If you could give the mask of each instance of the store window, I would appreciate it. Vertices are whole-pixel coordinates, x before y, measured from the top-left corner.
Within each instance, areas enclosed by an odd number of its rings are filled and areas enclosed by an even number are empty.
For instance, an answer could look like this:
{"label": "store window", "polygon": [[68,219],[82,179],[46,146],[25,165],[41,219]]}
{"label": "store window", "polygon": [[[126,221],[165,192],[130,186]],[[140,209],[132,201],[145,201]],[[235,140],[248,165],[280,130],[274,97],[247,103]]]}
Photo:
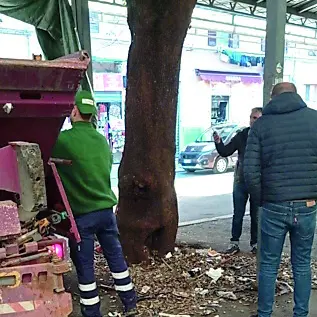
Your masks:
{"label": "store window", "polygon": [[215,31],[208,31],[208,46],[212,47],[216,47],[217,45],[217,32]]}
{"label": "store window", "polygon": [[[233,36],[236,34],[231,35],[231,34],[224,32],[208,30],[208,46],[213,47],[215,47],[228,48],[230,44],[228,43],[234,43],[235,46],[239,46],[239,36]],[[230,40],[230,36],[232,36],[232,40]]]}
{"label": "store window", "polygon": [[125,137],[125,128],[124,124],[122,104],[118,102],[105,102],[103,103],[97,103],[98,111],[98,131],[105,136],[108,141],[112,151],[113,155],[113,163],[120,163],[124,147]]}
{"label": "store window", "polygon": [[211,122],[212,124],[221,123],[225,122],[229,120],[229,96],[212,96],[211,115]]}
{"label": "store window", "polygon": [[237,34],[229,34],[228,47],[234,49],[239,49],[240,45],[239,40],[239,35]]}

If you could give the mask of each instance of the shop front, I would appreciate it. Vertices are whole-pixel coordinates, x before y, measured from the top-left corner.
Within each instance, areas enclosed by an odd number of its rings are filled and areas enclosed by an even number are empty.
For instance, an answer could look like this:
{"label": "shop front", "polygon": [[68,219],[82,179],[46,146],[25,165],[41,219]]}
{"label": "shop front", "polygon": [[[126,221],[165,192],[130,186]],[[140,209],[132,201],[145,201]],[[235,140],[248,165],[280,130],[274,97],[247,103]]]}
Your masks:
{"label": "shop front", "polygon": [[211,124],[215,124],[230,121],[242,125],[248,124],[250,110],[255,107],[262,106],[262,96],[263,82],[262,75],[258,73],[231,72],[215,71],[197,69],[195,70],[197,78],[209,86],[208,97],[210,100],[210,113],[211,115],[210,120]]}
{"label": "shop front", "polygon": [[112,149],[114,159],[114,163],[118,163],[121,161],[124,144],[125,135],[124,118],[124,107],[123,96],[125,92],[123,81],[123,75],[115,73],[94,73],[94,88],[95,92],[94,94],[98,110],[98,131],[106,137]]}
{"label": "shop front", "polygon": [[243,126],[249,123],[250,110],[255,107],[262,107],[263,103],[263,58],[256,56],[248,56],[241,54],[235,54],[228,56],[222,51],[218,52],[202,51],[183,51],[180,78],[180,148],[182,149],[188,144],[195,141],[200,134],[214,124],[225,122],[235,123]]}

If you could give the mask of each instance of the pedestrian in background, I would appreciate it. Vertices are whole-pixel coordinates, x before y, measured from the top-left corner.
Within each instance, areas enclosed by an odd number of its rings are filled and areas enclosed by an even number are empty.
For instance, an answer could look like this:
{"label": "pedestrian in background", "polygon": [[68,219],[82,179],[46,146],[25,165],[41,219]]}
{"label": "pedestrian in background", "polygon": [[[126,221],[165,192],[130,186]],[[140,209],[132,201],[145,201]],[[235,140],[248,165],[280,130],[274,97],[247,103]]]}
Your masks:
{"label": "pedestrian in background", "polygon": [[252,253],[256,254],[257,250],[257,232],[258,228],[257,221],[257,209],[247,190],[244,179],[243,170],[245,149],[249,132],[254,123],[262,114],[262,108],[258,107],[253,109],[252,110],[250,116],[250,127],[244,129],[236,134],[227,145],[224,145],[220,137],[216,132],[214,135],[214,139],[217,151],[223,157],[230,157],[234,152],[238,151],[238,160],[235,168],[233,192],[233,203],[234,207],[232,225],[232,235],[229,248],[226,251],[227,254],[232,254],[240,251],[239,242],[242,233],[243,221],[248,200],[250,201],[251,232],[250,244]]}
{"label": "pedestrian in background", "polygon": [[290,83],[280,83],[273,88],[271,101],[263,108],[263,115],[253,126],[250,132],[247,144],[244,163],[244,173],[247,186],[256,205],[262,206],[260,217],[261,231],[261,242],[259,256],[259,262],[260,266],[258,282],[258,317],[270,317],[272,313],[275,293],[275,286],[286,234],[289,233],[291,245],[291,261],[294,279],[294,317],[307,317],[309,313],[309,301],[311,293],[311,254],[316,224],[317,174],[317,111],[309,108],[298,94],[295,86]]}

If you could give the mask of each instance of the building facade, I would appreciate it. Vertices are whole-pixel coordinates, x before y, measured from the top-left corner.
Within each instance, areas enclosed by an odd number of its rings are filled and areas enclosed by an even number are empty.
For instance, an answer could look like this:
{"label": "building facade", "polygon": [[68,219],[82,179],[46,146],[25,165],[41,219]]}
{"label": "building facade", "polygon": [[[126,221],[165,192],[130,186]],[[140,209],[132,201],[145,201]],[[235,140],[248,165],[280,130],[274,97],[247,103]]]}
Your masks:
{"label": "building facade", "polygon": [[[234,122],[244,126],[248,124],[250,110],[254,107],[262,106],[263,72],[265,45],[265,20],[219,12],[204,8],[197,7],[194,12],[191,25],[184,44],[180,75],[176,140],[178,150],[198,137],[202,132],[213,124],[224,121]],[[112,141],[116,162],[120,161],[124,143],[124,122],[127,60],[130,41],[130,33],[126,20],[126,8],[117,5],[89,2],[90,15],[94,90],[99,112],[99,131]],[[308,29],[299,26],[287,25],[284,71],[285,80],[294,82],[298,87],[299,92],[310,107],[317,109],[317,73],[311,71],[317,62],[317,47],[316,30]],[[21,58],[32,58],[32,54],[42,53],[33,27],[0,14],[0,57]]]}

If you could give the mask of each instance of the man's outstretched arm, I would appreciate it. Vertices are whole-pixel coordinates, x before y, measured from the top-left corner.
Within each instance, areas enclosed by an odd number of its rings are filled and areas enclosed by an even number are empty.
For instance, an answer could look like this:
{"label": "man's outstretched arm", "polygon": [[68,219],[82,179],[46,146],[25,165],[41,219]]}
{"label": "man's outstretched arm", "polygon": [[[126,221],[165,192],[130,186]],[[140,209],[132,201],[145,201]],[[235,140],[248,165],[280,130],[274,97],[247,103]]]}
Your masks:
{"label": "man's outstretched arm", "polygon": [[215,143],[217,151],[218,152],[220,156],[225,157],[231,156],[234,152],[238,150],[238,143],[239,133],[234,137],[233,137],[231,141],[226,145],[225,146],[220,136],[213,137],[215,138]]}

